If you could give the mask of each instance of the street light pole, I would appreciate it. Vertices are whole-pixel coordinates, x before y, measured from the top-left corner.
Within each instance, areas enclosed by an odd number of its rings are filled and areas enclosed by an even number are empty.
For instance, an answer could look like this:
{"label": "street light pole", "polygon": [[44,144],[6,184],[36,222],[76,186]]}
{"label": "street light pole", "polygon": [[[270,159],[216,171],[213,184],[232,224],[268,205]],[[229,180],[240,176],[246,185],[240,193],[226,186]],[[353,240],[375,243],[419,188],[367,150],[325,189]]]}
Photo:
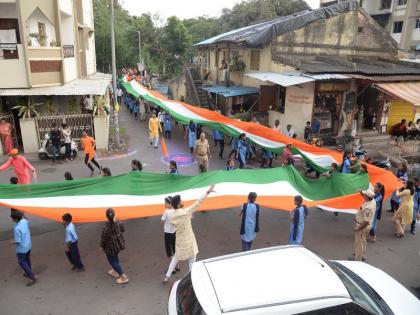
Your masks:
{"label": "street light pole", "polygon": [[138,34],[138,43],[139,59],[139,63],[143,64],[142,60],[141,45],[141,35],[140,31],[132,30],[129,31],[134,32]]}
{"label": "street light pole", "polygon": [[119,122],[118,113],[116,109],[116,105],[118,101],[117,98],[117,92],[116,73],[116,69],[115,46],[115,41],[114,20],[115,20],[114,15],[114,0],[110,0],[111,20],[111,50],[112,76],[113,98],[114,108],[113,113],[114,117],[115,131],[115,136],[116,146],[118,150],[120,147],[120,137]]}

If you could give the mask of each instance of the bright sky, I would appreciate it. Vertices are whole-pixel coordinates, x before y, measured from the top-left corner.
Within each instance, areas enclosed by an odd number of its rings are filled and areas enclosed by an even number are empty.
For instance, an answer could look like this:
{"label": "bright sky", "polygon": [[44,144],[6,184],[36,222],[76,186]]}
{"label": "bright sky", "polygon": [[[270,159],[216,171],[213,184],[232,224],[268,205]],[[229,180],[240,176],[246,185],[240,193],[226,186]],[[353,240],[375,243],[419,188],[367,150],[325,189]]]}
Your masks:
{"label": "bright sky", "polygon": [[[125,8],[133,15],[139,15],[150,12],[151,14],[158,13],[161,18],[167,18],[174,15],[182,19],[187,18],[191,18],[204,15],[213,16],[218,16],[221,12],[221,8],[232,8],[234,4],[241,1],[235,0],[175,0],[177,1],[169,0],[122,0],[123,6]],[[313,8],[319,7],[319,0],[304,0]]]}

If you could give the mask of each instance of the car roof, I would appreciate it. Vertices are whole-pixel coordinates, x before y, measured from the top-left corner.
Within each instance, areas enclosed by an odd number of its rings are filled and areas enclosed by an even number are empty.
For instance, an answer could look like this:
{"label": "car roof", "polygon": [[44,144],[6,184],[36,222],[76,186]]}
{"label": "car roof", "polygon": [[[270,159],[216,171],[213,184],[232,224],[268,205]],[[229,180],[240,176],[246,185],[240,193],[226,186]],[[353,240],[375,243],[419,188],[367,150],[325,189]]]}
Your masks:
{"label": "car roof", "polygon": [[214,302],[217,302],[221,313],[237,311],[313,300],[337,298],[351,299],[347,290],[339,278],[323,259],[306,248],[299,246],[280,246],[247,252],[218,257],[197,262],[192,268],[192,277],[194,289],[200,302],[204,305],[215,307]]}

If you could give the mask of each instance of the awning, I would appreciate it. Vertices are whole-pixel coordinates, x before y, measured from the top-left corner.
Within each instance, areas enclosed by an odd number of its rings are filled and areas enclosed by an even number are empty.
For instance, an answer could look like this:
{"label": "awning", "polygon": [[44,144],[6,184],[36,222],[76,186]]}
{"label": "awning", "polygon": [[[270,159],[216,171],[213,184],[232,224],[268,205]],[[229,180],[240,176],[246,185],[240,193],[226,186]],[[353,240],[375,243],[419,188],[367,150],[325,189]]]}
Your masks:
{"label": "awning", "polygon": [[396,97],[404,100],[415,105],[416,106],[420,106],[420,82],[405,82],[401,83],[380,83],[373,85],[383,91]]}
{"label": "awning", "polygon": [[269,72],[253,72],[244,74],[249,77],[279,85],[285,87],[302,84],[307,82],[316,81],[312,77],[305,76],[297,72],[285,72],[281,73]]}
{"label": "awning", "polygon": [[204,90],[210,93],[213,93],[221,95],[225,97],[226,98],[237,96],[249,95],[253,94],[257,94],[259,93],[259,89],[254,87],[245,86],[233,85],[235,86],[216,85],[212,85],[214,86],[204,87],[200,87]]}
{"label": "awning", "polygon": [[90,76],[85,79],[77,79],[60,86],[53,86],[32,88],[10,89],[0,89],[0,96],[44,96],[55,95],[59,96],[76,95],[104,95],[107,89],[110,84],[112,77],[110,74],[97,73]]}

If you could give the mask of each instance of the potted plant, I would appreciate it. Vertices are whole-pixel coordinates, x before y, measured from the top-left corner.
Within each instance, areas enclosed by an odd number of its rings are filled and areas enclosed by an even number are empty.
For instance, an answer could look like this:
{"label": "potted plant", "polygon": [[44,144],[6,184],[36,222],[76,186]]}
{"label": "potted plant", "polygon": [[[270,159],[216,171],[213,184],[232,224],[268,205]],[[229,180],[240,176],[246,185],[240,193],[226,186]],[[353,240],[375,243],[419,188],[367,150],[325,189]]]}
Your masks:
{"label": "potted plant", "polygon": [[94,102],[93,115],[99,115],[104,112],[107,116],[108,112],[107,108],[105,105],[105,101],[104,96],[94,96]]}
{"label": "potted plant", "polygon": [[240,57],[241,56],[235,55],[230,58],[230,69],[231,71],[242,72],[245,70],[246,66],[246,65]]}
{"label": "potted plant", "polygon": [[46,45],[47,40],[47,36],[43,34],[35,33],[30,33],[29,36],[36,39],[41,47],[45,47]]}
{"label": "potted plant", "polygon": [[15,109],[18,110],[18,115],[24,119],[29,119],[39,115],[39,112],[35,108],[43,103],[34,103],[31,97],[28,97],[27,102],[23,99],[20,101],[16,103],[16,105],[11,109]]}

